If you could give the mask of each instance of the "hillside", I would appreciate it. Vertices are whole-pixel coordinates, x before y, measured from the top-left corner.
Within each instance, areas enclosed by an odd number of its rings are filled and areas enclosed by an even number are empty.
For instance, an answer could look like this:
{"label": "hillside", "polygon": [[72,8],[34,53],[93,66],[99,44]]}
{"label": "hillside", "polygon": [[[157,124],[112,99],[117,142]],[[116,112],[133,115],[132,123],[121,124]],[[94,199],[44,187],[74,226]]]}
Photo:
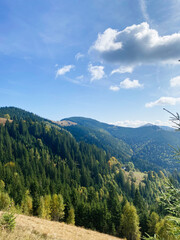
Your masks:
{"label": "hillside", "polygon": [[[125,142],[123,140],[113,136],[108,130],[108,124],[102,123],[92,119],[83,118],[79,118],[73,117],[75,118],[65,119],[56,123],[65,128],[72,133],[72,134],[76,139],[78,142],[82,141],[86,142],[90,144],[94,144],[98,147],[103,149],[116,157],[117,157],[122,161],[129,161],[133,154],[133,152],[130,146]],[[64,122],[69,122],[72,124],[70,125],[63,125]]]}
{"label": "hillside", "polygon": [[13,107],[1,107],[0,110],[0,117],[2,117],[3,118],[5,114],[9,114],[10,118],[13,120],[14,118],[19,119],[25,119],[29,118],[33,121],[50,121],[46,119],[39,116],[35,114],[24,110],[19,108]]}
{"label": "hillside", "polygon": [[23,215],[17,215],[16,220],[16,227],[14,232],[10,233],[3,232],[2,234],[0,231],[0,239],[3,240],[16,240],[14,239],[23,240],[77,240],[84,240],[82,239],[89,240],[120,240],[120,238],[118,238],[108,235],[101,233],[96,232],[91,230],[87,230],[83,228],[65,224],[66,223],[60,223],[46,220],[35,217],[31,217]]}
{"label": "hillside", "polygon": [[[166,170],[171,171],[179,167],[174,159],[173,154],[173,150],[171,146],[175,147],[180,146],[180,133],[175,131],[167,131],[157,126],[145,126],[137,128],[130,128],[120,127],[99,122],[95,120],[86,118],[78,117],[73,117],[71,118],[65,119],[77,123],[77,126],[70,126],[65,128],[71,132],[77,141],[85,141],[92,144],[95,144],[100,147],[105,148],[109,150],[111,154],[118,158],[125,163],[127,160],[133,162],[137,168],[142,171],[166,169]],[[119,151],[123,154],[124,153],[123,157],[120,156]],[[119,143],[119,150],[117,147]],[[107,135],[103,135],[104,132]]]}
{"label": "hillside", "polygon": [[[4,124],[0,124],[0,210],[7,209],[10,205],[22,213],[39,217],[48,220],[71,223],[76,225],[108,234],[118,237],[126,237],[130,229],[129,221],[132,219],[139,236],[139,226],[143,236],[148,229],[148,220],[152,211],[159,211],[156,200],[164,187],[164,183],[167,179],[165,175],[162,171],[158,172],[150,171],[146,173],[142,173],[135,169],[132,162],[128,162],[124,165],[115,157],[114,157],[109,149],[113,150],[113,142],[116,137],[112,137],[108,129],[114,127],[105,124],[105,130],[96,127],[96,129],[89,128],[90,133],[96,134],[94,135],[100,145],[99,137],[104,146],[101,148],[94,144],[90,144],[89,140],[84,137],[84,141],[78,141],[73,137],[68,128],[63,128],[57,124],[39,117],[26,111],[17,109],[17,117],[15,113],[16,109],[11,108],[5,112],[3,107],[3,114],[8,114],[13,121],[8,121]],[[122,220],[125,215],[129,217],[122,225]],[[105,148],[111,142],[112,148]],[[125,232],[124,227],[125,226],[129,230]],[[130,159],[124,159],[122,156],[122,160],[128,161]],[[179,179],[179,174],[177,173],[176,179]],[[125,213],[130,210],[130,215]],[[126,143],[124,146],[129,147]],[[87,133],[86,127],[84,128]]]}

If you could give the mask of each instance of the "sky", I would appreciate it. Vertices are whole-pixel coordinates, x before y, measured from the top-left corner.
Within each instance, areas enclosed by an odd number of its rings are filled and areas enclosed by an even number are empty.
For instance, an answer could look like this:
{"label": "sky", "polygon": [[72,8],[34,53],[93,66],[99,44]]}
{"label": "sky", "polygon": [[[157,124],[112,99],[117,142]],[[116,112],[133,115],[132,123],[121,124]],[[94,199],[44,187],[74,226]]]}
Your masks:
{"label": "sky", "polygon": [[81,116],[95,119],[104,122],[124,126],[136,127],[149,123],[160,125],[171,125],[170,116],[163,108],[167,109],[173,113],[180,112],[180,53],[180,0],[65,0],[33,0],[29,1],[19,0],[0,0],[0,106],[15,106],[34,113],[48,119],[57,120],[73,116]]}

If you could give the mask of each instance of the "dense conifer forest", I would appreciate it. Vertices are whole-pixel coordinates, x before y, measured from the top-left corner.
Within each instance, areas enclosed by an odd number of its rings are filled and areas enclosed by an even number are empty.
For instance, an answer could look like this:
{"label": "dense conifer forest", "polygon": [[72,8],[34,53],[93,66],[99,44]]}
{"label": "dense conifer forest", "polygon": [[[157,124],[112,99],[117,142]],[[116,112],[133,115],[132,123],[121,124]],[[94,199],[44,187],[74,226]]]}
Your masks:
{"label": "dense conifer forest", "polygon": [[[162,197],[162,192],[166,192],[166,187],[164,184],[170,175],[171,183],[178,190],[180,179],[180,174],[176,171],[171,175],[166,171],[150,171],[142,173],[130,161],[125,164],[119,159],[112,155],[112,152],[88,143],[84,141],[77,141],[70,132],[47,120],[30,113],[12,107],[12,108],[0,108],[0,117],[7,118],[6,124],[0,124],[0,211],[9,208],[9,205],[17,211],[28,215],[32,215],[47,219],[58,221],[63,221],[120,237],[126,237],[128,240],[139,239],[147,233],[152,237],[156,232],[160,235],[167,221],[166,216],[168,213],[167,209],[158,199]],[[141,179],[136,179],[141,175]],[[177,239],[172,237],[167,239]],[[179,191],[176,197],[179,197]]]}

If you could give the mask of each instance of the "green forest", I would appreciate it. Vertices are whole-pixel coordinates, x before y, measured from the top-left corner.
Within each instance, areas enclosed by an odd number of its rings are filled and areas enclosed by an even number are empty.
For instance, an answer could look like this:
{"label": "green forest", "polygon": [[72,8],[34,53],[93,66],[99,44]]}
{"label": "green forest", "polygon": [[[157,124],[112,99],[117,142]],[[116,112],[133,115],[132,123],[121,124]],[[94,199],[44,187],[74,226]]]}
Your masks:
{"label": "green forest", "polygon": [[[123,151],[118,154],[112,154],[121,150],[119,145],[113,150],[113,145],[109,145],[109,148],[105,149],[105,145],[101,146],[94,142],[84,141],[84,137],[77,140],[68,130],[68,128],[63,128],[55,124],[48,120],[23,110],[11,107],[11,108],[0,108],[0,118],[7,118],[6,124],[0,124],[0,210],[14,209],[16,212],[56,221],[63,221],[69,224],[73,224],[131,240],[136,240],[145,238],[154,239],[169,240],[179,239],[180,229],[180,193],[179,189],[180,179],[180,174],[174,167],[174,171],[163,170],[163,168],[151,171],[149,163],[147,169],[142,173],[138,168],[137,161],[139,165],[143,165],[143,155],[136,155],[136,160],[134,163],[129,150]],[[139,143],[137,143],[134,149],[139,147]],[[125,141],[124,145],[128,150],[127,144]],[[166,156],[162,155],[160,162]],[[139,175],[144,176],[138,180]],[[116,138],[117,145],[119,140]]]}

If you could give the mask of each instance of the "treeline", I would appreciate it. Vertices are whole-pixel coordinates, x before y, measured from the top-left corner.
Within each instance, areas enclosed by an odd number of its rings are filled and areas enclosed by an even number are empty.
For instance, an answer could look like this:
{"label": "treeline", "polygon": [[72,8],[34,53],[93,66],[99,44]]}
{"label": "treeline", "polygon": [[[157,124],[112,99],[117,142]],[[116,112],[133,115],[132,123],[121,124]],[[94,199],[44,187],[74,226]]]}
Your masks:
{"label": "treeline", "polygon": [[[158,174],[150,171],[139,186],[135,183],[135,179],[127,177],[122,169],[120,163],[108,153],[94,145],[90,145],[83,142],[77,143],[73,137],[67,132],[61,129],[50,126],[40,121],[32,121],[30,118],[26,119],[18,119],[14,116],[13,123],[7,121],[5,125],[0,124],[0,209],[4,209],[9,207],[10,203],[22,212],[29,215],[35,215],[47,219],[63,221],[118,236],[125,237],[129,240],[133,239],[139,239],[140,235],[150,231],[148,223],[152,213],[154,211],[160,214],[162,211],[156,204],[156,199],[163,184],[165,177],[162,171]],[[128,223],[132,218],[132,224]]]}

